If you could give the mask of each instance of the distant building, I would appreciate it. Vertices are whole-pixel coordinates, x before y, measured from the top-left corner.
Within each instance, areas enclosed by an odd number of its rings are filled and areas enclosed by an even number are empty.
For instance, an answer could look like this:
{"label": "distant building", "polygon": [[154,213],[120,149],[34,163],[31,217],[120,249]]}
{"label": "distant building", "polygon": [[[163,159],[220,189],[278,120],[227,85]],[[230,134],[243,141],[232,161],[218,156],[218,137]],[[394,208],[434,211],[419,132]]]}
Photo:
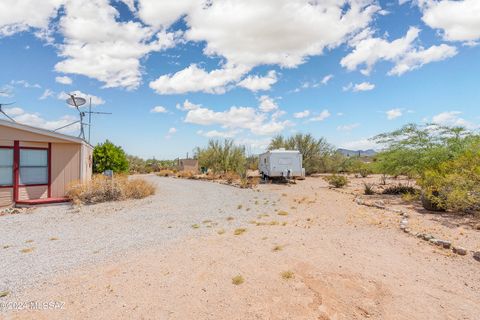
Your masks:
{"label": "distant building", "polygon": [[199,168],[198,160],[196,159],[178,159],[177,165],[177,169],[180,171],[198,172]]}

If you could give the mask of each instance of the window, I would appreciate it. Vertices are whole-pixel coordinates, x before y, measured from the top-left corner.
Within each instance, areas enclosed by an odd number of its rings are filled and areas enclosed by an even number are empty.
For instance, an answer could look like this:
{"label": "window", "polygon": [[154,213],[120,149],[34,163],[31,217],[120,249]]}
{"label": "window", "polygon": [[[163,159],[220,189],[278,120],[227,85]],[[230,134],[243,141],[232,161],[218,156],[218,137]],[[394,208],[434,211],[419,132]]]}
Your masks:
{"label": "window", "polygon": [[12,186],[13,184],[13,149],[10,149],[0,148],[0,186]]}
{"label": "window", "polygon": [[48,184],[48,150],[20,149],[20,184],[23,185],[44,184]]}

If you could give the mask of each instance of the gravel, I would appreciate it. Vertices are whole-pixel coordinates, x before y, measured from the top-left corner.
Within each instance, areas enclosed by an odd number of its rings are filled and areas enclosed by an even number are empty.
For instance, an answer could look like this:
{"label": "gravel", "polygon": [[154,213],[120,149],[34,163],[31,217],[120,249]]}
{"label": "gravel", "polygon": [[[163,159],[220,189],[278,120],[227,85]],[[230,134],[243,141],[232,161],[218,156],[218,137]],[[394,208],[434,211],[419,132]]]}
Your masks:
{"label": "gravel", "polygon": [[[169,178],[164,178],[151,175],[144,177],[158,186],[156,195],[144,199],[77,207],[63,205],[38,208],[27,214],[0,216],[0,291],[9,290],[12,296],[29,286],[33,286],[45,281],[50,277],[65,273],[72,269],[112,259],[133,250],[151,248],[163,248],[176,241],[197,235],[215,234],[220,228],[231,232],[236,227],[245,226],[248,220],[256,219],[258,214],[273,213],[279,200],[278,196],[263,193],[249,189],[242,189],[210,182]],[[200,228],[191,228],[197,223]]]}

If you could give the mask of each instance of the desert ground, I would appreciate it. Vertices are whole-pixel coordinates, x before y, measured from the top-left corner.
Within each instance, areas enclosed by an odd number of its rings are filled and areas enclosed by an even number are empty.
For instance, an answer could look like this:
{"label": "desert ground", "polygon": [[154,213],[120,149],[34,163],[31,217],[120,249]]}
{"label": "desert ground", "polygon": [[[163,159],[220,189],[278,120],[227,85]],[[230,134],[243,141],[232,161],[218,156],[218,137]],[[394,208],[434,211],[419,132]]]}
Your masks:
{"label": "desert ground", "polygon": [[[39,208],[18,214],[0,216],[0,290],[7,294],[0,299],[0,318],[11,319],[368,319],[480,319],[480,263],[472,258],[472,251],[480,251],[480,232],[472,218],[425,213],[415,204],[404,203],[397,197],[360,195],[364,180],[355,179],[347,189],[333,190],[320,178],[310,178],[291,185],[263,184],[253,189],[242,189],[210,182],[158,177],[152,175],[144,177],[157,185],[157,194],[146,199],[77,207],[66,205]],[[463,256],[416,237],[416,232],[429,233],[467,249],[467,254]],[[404,216],[408,216],[410,233],[406,233],[398,227]],[[380,202],[385,209],[373,207]],[[35,301],[35,305],[21,303]]]}

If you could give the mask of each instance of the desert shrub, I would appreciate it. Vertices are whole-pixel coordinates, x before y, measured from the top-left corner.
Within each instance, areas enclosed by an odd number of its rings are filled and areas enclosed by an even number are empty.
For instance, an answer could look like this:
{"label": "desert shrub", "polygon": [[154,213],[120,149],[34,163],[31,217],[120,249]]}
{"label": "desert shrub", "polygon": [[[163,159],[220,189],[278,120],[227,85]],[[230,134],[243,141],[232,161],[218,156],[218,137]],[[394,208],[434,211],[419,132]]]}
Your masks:
{"label": "desert shrub", "polygon": [[246,171],[246,165],[245,148],[234,144],[233,140],[225,139],[223,143],[217,140],[210,140],[206,148],[197,148],[195,154],[196,158],[199,160],[199,166],[207,168],[214,173],[223,173],[231,172],[241,174]]}
{"label": "desert shrub", "polygon": [[113,179],[108,178],[101,175],[95,175],[92,180],[86,183],[74,183],[67,188],[66,196],[76,204],[91,204],[112,201],[116,201],[128,199],[139,199],[144,198],[155,193],[155,187],[150,183],[141,179],[129,179],[125,176],[118,176]]}
{"label": "desert shrub", "polygon": [[341,188],[347,185],[348,185],[349,182],[347,177],[340,175],[331,175],[324,178],[329,184],[331,186],[335,188]]}
{"label": "desert shrub", "polygon": [[108,140],[104,141],[106,142],[96,145],[93,151],[93,171],[96,173],[101,173],[107,170],[112,170],[117,173],[127,172],[129,163],[128,162],[127,157],[123,149],[119,146],[114,145],[113,143]]}
{"label": "desert shrub", "polygon": [[172,176],[176,174],[175,173],[173,170],[167,169],[164,169],[160,170],[157,174],[157,176],[166,177]]}
{"label": "desert shrub", "polygon": [[372,172],[367,166],[363,167],[359,170],[360,177],[365,178],[369,176]]}
{"label": "desert shrub", "polygon": [[438,168],[427,170],[419,182],[424,191],[424,196],[434,204],[435,206],[459,212],[480,211],[480,142],[475,142],[456,159],[441,164]]}
{"label": "desert shrub", "polygon": [[383,190],[383,194],[388,195],[395,195],[414,194],[418,194],[419,190],[412,186],[405,185],[401,184],[397,184],[399,185],[390,186]]}
{"label": "desert shrub", "polygon": [[367,195],[374,195],[375,193],[374,188],[373,190],[374,185],[369,183],[364,183],[364,194]]}

